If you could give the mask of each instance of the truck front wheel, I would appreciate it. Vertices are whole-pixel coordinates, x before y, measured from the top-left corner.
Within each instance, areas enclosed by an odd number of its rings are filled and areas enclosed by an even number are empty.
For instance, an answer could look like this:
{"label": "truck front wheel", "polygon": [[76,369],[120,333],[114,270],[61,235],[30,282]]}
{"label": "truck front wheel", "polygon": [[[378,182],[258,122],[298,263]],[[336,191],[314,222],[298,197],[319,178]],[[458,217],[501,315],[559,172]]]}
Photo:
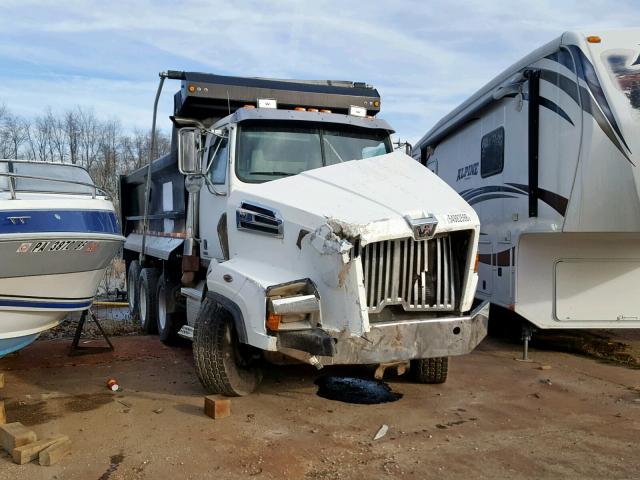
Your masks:
{"label": "truck front wheel", "polygon": [[202,305],[195,325],[193,343],[193,352],[196,371],[201,383],[209,393],[220,394],[228,396],[244,396],[254,391],[262,380],[262,372],[253,349],[248,345],[243,344],[239,341],[231,314],[218,303],[206,298]]}
{"label": "truck front wheel", "polygon": [[448,371],[448,357],[441,357],[437,358],[431,358],[412,360],[411,363],[411,371],[415,379],[418,383],[431,384],[440,384],[446,382]]}

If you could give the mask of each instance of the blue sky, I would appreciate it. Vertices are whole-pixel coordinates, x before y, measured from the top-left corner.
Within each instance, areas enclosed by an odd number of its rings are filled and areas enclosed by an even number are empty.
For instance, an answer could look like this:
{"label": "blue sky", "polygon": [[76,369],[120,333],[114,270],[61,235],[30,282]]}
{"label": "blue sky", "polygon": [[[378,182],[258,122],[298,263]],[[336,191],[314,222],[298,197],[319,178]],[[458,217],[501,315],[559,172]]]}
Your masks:
{"label": "blue sky", "polygon": [[[382,96],[382,117],[390,121],[402,139],[418,140],[435,122],[499,72],[530,51],[572,28],[596,34],[607,29],[640,26],[640,10],[636,1],[583,0],[579,1],[454,0],[390,1],[243,1],[229,2],[185,0],[169,2],[164,0],[91,2],[78,0],[57,1],[3,0],[0,4],[0,100],[14,113],[26,116],[38,115],[49,105],[55,112],[76,105],[92,107],[101,118],[119,118],[124,128],[149,128],[158,72],[166,69],[213,72],[218,74],[288,78],[325,78],[363,81],[377,86]],[[179,86],[168,82],[161,104],[160,126],[168,129],[172,94]]]}

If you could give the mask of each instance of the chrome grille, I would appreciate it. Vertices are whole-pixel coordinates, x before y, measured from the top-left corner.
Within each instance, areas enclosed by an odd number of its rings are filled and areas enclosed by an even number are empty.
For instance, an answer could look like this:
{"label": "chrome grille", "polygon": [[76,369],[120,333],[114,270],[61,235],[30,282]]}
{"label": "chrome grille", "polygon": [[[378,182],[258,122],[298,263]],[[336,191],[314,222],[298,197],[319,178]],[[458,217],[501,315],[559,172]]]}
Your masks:
{"label": "chrome grille", "polygon": [[386,305],[401,305],[407,311],[447,311],[455,309],[456,295],[454,265],[451,241],[449,235],[429,240],[416,241],[411,238],[385,241],[372,243],[360,248],[360,254],[363,270],[368,309],[369,313],[379,313]]}

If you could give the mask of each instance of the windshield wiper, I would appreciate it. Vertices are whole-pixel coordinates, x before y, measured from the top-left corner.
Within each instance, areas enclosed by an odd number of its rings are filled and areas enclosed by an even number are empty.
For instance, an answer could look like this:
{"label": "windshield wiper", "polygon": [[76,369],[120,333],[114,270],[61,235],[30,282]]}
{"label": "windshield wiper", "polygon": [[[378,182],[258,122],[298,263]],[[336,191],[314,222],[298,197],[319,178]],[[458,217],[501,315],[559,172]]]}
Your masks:
{"label": "windshield wiper", "polygon": [[274,171],[263,171],[265,172],[259,171],[250,171],[249,174],[254,175],[259,175],[280,176],[290,176],[297,175],[297,173],[286,172]]}

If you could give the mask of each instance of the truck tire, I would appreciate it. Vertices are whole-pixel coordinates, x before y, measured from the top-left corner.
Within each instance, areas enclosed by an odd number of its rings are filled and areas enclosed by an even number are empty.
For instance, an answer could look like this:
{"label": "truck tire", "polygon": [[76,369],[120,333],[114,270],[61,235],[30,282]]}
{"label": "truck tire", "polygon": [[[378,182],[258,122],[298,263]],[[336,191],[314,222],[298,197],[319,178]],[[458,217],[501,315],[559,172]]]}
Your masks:
{"label": "truck tire", "polygon": [[441,384],[446,382],[448,371],[448,357],[440,357],[436,358],[431,358],[412,360],[411,363],[411,368],[414,378],[418,383],[431,384]]}
{"label": "truck tire", "polygon": [[134,260],[129,265],[127,276],[127,298],[130,310],[130,314],[133,319],[137,319],[139,314],[139,293],[138,288],[139,286],[140,266],[138,261]]}
{"label": "truck tire", "polygon": [[144,333],[152,334],[157,332],[157,288],[159,273],[157,269],[153,268],[143,268],[140,275],[139,287],[138,291],[139,295],[139,316],[141,327]]}
{"label": "truck tire", "polygon": [[193,352],[196,372],[203,386],[207,392],[229,396],[244,396],[254,391],[262,380],[262,371],[250,346],[243,344],[239,341],[231,314],[218,303],[206,298],[201,307],[194,329]]}
{"label": "truck tire", "polygon": [[179,312],[173,312],[169,313],[167,308],[170,302],[173,302],[173,297],[175,294],[176,287],[165,279],[163,274],[158,281],[156,298],[157,300],[157,328],[160,340],[167,345],[174,345],[178,339],[177,333],[184,322],[181,320]]}

